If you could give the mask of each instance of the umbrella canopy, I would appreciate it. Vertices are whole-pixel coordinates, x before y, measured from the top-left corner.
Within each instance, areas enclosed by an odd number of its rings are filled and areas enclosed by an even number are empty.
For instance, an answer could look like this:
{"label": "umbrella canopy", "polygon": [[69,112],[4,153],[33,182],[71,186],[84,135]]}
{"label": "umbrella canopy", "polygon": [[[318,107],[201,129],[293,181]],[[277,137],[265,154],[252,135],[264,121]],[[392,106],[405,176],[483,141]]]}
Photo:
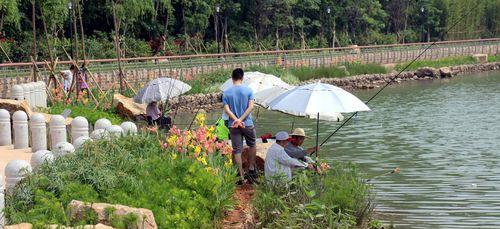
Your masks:
{"label": "umbrella canopy", "polygon": [[174,79],[170,78],[158,78],[151,81],[143,88],[142,88],[134,98],[134,101],[138,103],[149,103],[155,101],[165,101],[173,97],[178,96],[185,93],[191,89],[191,86],[179,80]]}
{"label": "umbrella canopy", "polygon": [[277,97],[286,92],[289,90],[294,88],[293,86],[281,87],[277,87],[275,86],[270,88],[266,89],[254,94],[256,104],[257,104],[265,108],[269,107],[269,103]]}
{"label": "umbrella canopy", "polygon": [[286,92],[277,97],[269,103],[269,109],[281,111],[292,114],[301,114],[309,116],[321,115],[332,116],[337,113],[347,113],[361,111],[369,111],[370,109],[365,103],[350,93],[338,87],[328,84],[318,82],[297,87]]}
{"label": "umbrella canopy", "polygon": [[[251,88],[255,94],[269,88],[276,87],[280,87],[284,88],[291,87],[287,83],[283,81],[279,78],[273,75],[261,73],[262,72],[246,72],[244,75],[243,84]],[[224,91],[233,86],[232,79],[227,79],[220,87],[220,91]]]}

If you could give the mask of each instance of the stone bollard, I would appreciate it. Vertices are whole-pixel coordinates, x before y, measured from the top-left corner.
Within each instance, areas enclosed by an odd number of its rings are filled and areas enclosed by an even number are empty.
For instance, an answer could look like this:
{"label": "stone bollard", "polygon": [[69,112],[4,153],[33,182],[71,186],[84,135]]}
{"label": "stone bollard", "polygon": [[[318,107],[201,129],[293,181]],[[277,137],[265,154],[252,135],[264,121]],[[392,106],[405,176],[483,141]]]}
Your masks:
{"label": "stone bollard", "polygon": [[135,123],[128,121],[124,122],[119,126],[123,129],[125,135],[133,135],[137,134],[137,127]]}
{"label": "stone bollard", "polygon": [[8,192],[21,180],[29,173],[33,170],[32,169],[30,165],[27,161],[23,160],[12,160],[6,165],[4,175],[5,173],[5,182],[6,180],[5,186],[7,192]]}
{"label": "stone bollard", "polygon": [[0,146],[7,146],[12,144],[11,127],[10,113],[6,110],[4,109],[0,109]]}
{"label": "stone bollard", "polygon": [[45,117],[41,114],[37,113],[33,115],[32,115],[30,119],[30,124],[32,152],[36,152],[40,150],[46,150],[47,148],[47,132],[46,128]]}
{"label": "stone bollard", "polygon": [[94,130],[90,135],[90,138],[93,140],[98,140],[106,138],[110,135],[109,134],[106,130],[102,129],[98,129]]}
{"label": "stone bollard", "polygon": [[83,117],[79,116],[75,118],[74,118],[71,123],[71,131],[72,142],[74,143],[77,138],[84,136],[89,137],[89,125],[87,119]]}
{"label": "stone bollard", "polygon": [[29,88],[28,84],[23,84],[21,85],[23,89],[23,94],[24,100],[26,100],[29,106],[31,106],[30,99],[31,98],[30,95],[30,86]]}
{"label": "stone bollard", "polygon": [[112,125],[108,127],[107,126],[106,130],[111,136],[118,137],[122,136],[124,132],[123,133],[123,129],[120,126],[116,125]]}
{"label": "stone bollard", "polygon": [[23,111],[15,111],[13,115],[13,119],[14,141],[14,149],[25,149],[29,147],[28,126],[27,116],[25,112]]}
{"label": "stone bollard", "polygon": [[53,155],[51,151],[45,150],[39,150],[32,154],[30,162],[32,169],[35,170],[42,164],[45,162],[49,163],[54,161],[55,160],[55,156]]}
{"label": "stone bollard", "polygon": [[38,81],[37,84],[38,82],[41,91],[40,102],[40,106],[43,107],[47,107],[47,92],[46,85],[44,81]]}
{"label": "stone bollard", "polygon": [[34,82],[30,84],[33,86],[33,107],[41,107],[41,88],[38,82]]}
{"label": "stone bollard", "polygon": [[101,118],[96,121],[94,126],[94,130],[101,129],[105,129],[110,126],[112,125],[110,121],[109,120],[105,118]]}
{"label": "stone bollard", "polygon": [[86,136],[81,136],[74,140],[73,144],[76,150],[77,149],[78,149],[82,147],[84,143],[86,143],[88,141],[93,141],[90,137]]}
{"label": "stone bollard", "polygon": [[54,156],[58,157],[74,153],[75,152],[75,148],[74,147],[71,143],[65,142],[61,142],[57,144],[53,150]]}
{"label": "stone bollard", "polygon": [[24,100],[23,87],[19,85],[14,85],[11,90],[11,99],[15,100],[19,100],[20,101]]}
{"label": "stone bollard", "polygon": [[67,142],[67,136],[65,123],[65,119],[63,116],[59,115],[52,115],[49,126],[50,126],[50,133],[51,145],[50,143],[51,149],[54,149],[58,143],[63,142]]}
{"label": "stone bollard", "polygon": [[5,202],[5,196],[4,189],[5,191],[4,182],[4,177],[2,174],[0,177],[0,213],[0,228],[4,228],[5,224],[4,212]]}
{"label": "stone bollard", "polygon": [[35,93],[36,88],[34,84],[33,83],[29,83],[27,84],[29,88],[29,94],[30,98],[29,99],[30,103],[30,107],[32,108],[36,107],[37,103],[36,105],[36,91]]}

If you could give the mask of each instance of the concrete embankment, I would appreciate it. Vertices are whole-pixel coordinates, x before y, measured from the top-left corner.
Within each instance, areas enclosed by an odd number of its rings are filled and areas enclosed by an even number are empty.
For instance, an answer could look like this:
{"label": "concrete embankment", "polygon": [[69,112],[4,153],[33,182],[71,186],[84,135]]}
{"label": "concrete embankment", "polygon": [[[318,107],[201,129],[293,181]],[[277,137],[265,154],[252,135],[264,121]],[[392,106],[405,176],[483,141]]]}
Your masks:
{"label": "concrete embankment", "polygon": [[[394,83],[399,83],[404,81],[419,80],[429,80],[453,77],[462,74],[500,70],[500,62],[492,62],[494,63],[489,63],[466,65],[460,65],[448,67],[436,68],[424,67],[414,71],[406,71],[401,73],[395,81]],[[359,89],[372,89],[384,85],[398,73],[396,72],[385,74],[371,74],[352,76],[340,78],[325,78],[319,79],[321,82],[335,85],[349,91]],[[172,99],[170,108],[174,110],[177,109],[182,112],[195,112],[199,109],[207,110],[218,109],[222,108],[221,99],[222,95],[221,91],[216,93],[187,95]],[[298,85],[303,85],[309,83],[318,81],[318,79],[311,80],[302,82]]]}

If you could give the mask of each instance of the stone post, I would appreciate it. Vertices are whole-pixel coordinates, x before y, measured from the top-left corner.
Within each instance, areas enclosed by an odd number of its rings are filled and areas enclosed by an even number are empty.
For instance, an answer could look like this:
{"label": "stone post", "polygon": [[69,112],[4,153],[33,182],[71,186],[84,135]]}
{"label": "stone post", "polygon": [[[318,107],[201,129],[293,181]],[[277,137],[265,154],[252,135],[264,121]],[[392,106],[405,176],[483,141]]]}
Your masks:
{"label": "stone post", "polygon": [[38,82],[35,82],[31,83],[33,87],[33,96],[34,94],[33,101],[33,107],[41,107],[42,92],[41,89],[40,84]]}
{"label": "stone post", "polygon": [[85,142],[89,141],[93,141],[90,137],[86,136],[82,136],[77,138],[73,141],[73,144],[76,150],[77,149],[78,149],[82,147]]}
{"label": "stone post", "polygon": [[23,160],[13,160],[9,162],[5,168],[5,182],[6,180],[5,187],[6,191],[8,192],[21,180],[29,173],[32,171],[30,164],[27,161]]}
{"label": "stone post", "polygon": [[51,149],[54,149],[58,143],[63,142],[67,142],[67,136],[65,123],[65,119],[63,116],[59,115],[52,115],[49,125],[50,125],[50,129]]}
{"label": "stone post", "polygon": [[45,162],[49,163],[54,161],[55,158],[51,151],[45,150],[39,150],[32,154],[30,162],[32,169],[35,170],[42,164]]}
{"label": "stone post", "polygon": [[94,130],[102,129],[106,129],[107,127],[112,125],[110,121],[109,120],[105,118],[101,118],[96,121],[94,126]]}
{"label": "stone post", "polygon": [[57,144],[53,150],[55,156],[58,157],[63,156],[69,154],[71,154],[75,152],[75,148],[74,147],[71,143],[65,142],[61,142]]}
{"label": "stone post", "polygon": [[36,91],[35,93],[36,88],[34,84],[35,83],[28,83],[28,87],[30,88],[29,91],[30,100],[29,98],[30,103],[30,107],[33,108],[37,106],[36,101]]}
{"label": "stone post", "polygon": [[19,100],[20,101],[24,100],[23,87],[19,85],[14,85],[11,90],[11,99],[15,100]]}
{"label": "stone post", "polygon": [[98,129],[94,130],[90,135],[90,138],[93,140],[99,140],[105,138],[106,138],[110,135],[109,134],[106,130],[102,129]]}
{"label": "stone post", "polygon": [[74,118],[71,123],[71,131],[72,142],[74,143],[76,139],[83,136],[88,137],[89,137],[89,125],[87,119],[83,117],[79,116],[75,118]]}
{"label": "stone post", "polygon": [[124,132],[123,131],[123,130],[120,126],[116,125],[111,125],[106,128],[106,131],[109,132],[110,135],[114,137],[118,137],[122,136]]}
{"label": "stone post", "polygon": [[135,123],[128,121],[124,122],[119,126],[122,128],[125,135],[133,135],[137,134],[137,127]]}
{"label": "stone post", "polygon": [[42,107],[47,107],[47,92],[46,85],[44,81],[39,81],[37,82],[39,85],[41,90],[40,105]]}
{"label": "stone post", "polygon": [[29,106],[31,106],[30,95],[30,90],[31,88],[27,85],[29,84],[23,84],[21,85],[23,89],[23,94],[24,100],[26,100]]}
{"label": "stone post", "polygon": [[7,110],[3,109],[0,109],[0,146],[7,146],[12,144],[11,133],[11,125],[10,114]]}
{"label": "stone post", "polygon": [[5,224],[5,220],[3,210],[4,212],[5,202],[5,196],[4,189],[5,191],[4,182],[4,176],[2,175],[0,175],[0,213],[0,228],[4,228]]}
{"label": "stone post", "polygon": [[38,113],[31,115],[30,122],[30,124],[32,152],[36,152],[40,150],[46,150],[47,148],[47,133],[45,119],[43,115]]}
{"label": "stone post", "polygon": [[13,115],[13,119],[14,141],[14,149],[25,149],[29,147],[28,126],[28,119],[26,113],[23,111],[15,111]]}

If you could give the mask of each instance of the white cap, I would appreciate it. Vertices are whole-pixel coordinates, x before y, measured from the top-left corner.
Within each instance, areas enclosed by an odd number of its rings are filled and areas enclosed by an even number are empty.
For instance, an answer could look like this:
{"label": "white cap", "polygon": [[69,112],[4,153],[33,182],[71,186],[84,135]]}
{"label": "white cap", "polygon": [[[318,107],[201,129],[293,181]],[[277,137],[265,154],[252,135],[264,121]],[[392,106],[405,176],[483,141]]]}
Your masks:
{"label": "white cap", "polygon": [[283,131],[279,132],[276,135],[276,140],[279,141],[287,140],[289,138],[289,134],[287,132]]}

